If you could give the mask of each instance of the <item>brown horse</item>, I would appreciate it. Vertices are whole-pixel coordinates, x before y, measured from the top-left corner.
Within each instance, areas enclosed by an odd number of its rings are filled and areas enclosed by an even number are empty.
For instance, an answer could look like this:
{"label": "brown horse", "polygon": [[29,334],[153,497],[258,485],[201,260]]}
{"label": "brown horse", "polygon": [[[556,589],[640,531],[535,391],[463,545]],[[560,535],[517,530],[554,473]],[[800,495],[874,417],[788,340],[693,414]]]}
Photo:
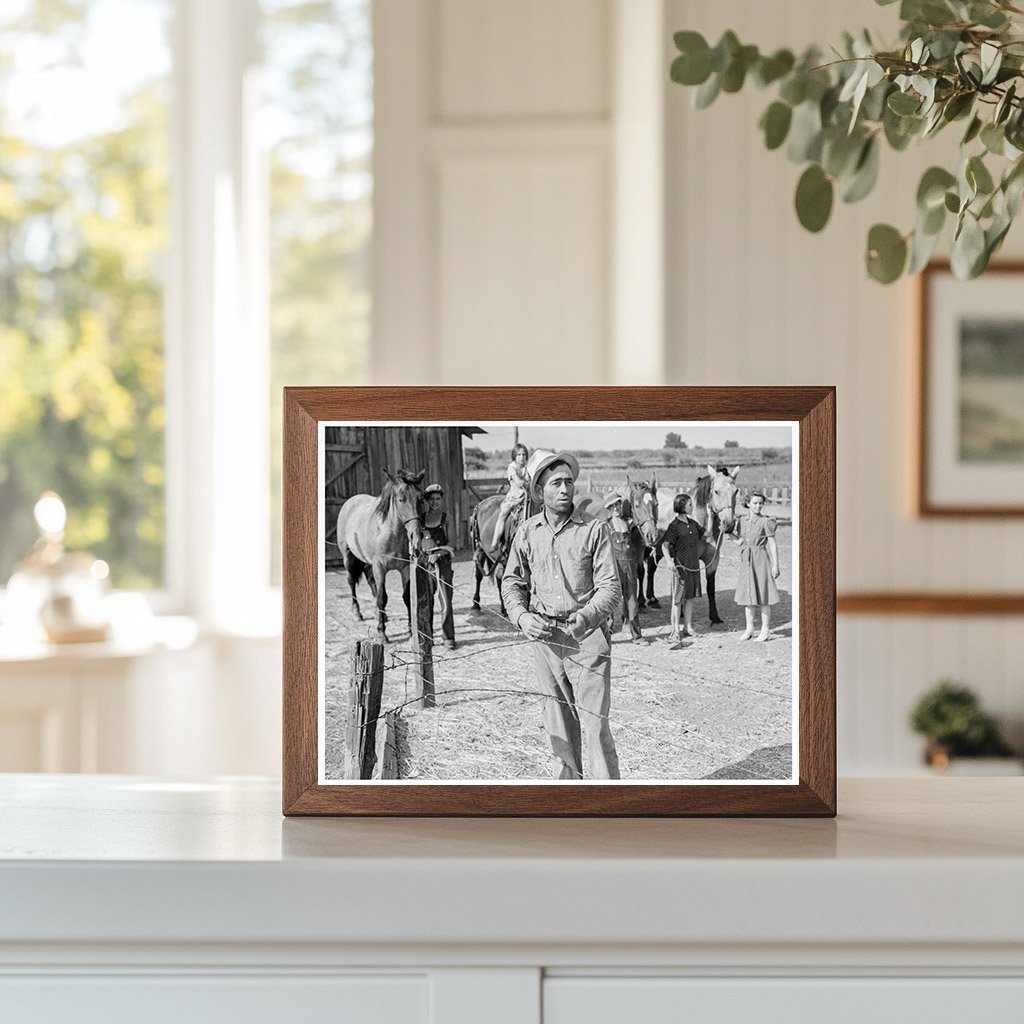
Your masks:
{"label": "brown horse", "polygon": [[359,621],[363,619],[357,598],[356,589],[360,577],[365,575],[376,601],[377,609],[377,633],[386,641],[386,614],[387,594],[385,584],[387,572],[394,569],[401,573],[403,584],[403,598],[409,610],[410,551],[419,551],[422,539],[420,512],[420,489],[426,470],[414,475],[399,470],[395,477],[385,471],[386,481],[379,497],[366,494],[353,495],[342,506],[337,519],[337,541],[348,573],[353,609]]}
{"label": "brown horse", "polygon": [[735,508],[738,492],[736,481],[740,466],[733,467],[731,471],[723,466],[715,467],[708,464],[708,475],[698,478],[694,498],[693,518],[705,530],[699,558],[704,564],[708,598],[709,619],[712,625],[722,623],[717,610],[715,580],[722,544],[725,536],[732,533],[736,524]]}
{"label": "brown horse", "polygon": [[494,579],[498,592],[501,615],[507,618],[507,613],[501,593],[501,583],[512,541],[518,528],[536,510],[529,496],[506,520],[501,542],[496,548],[493,544],[494,526],[504,494],[496,494],[483,499],[474,508],[469,522],[471,542],[474,550],[475,587],[472,605],[474,610],[480,610],[480,586],[484,576]]}

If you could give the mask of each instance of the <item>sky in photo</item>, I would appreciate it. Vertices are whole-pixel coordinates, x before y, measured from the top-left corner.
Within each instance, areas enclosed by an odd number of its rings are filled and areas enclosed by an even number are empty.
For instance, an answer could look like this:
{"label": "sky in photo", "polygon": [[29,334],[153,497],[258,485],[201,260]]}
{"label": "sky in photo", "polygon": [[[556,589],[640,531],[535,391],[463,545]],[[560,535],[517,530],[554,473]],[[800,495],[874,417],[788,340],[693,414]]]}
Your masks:
{"label": "sky in photo", "polygon": [[[676,432],[690,447],[721,448],[727,440],[736,440],[741,447],[787,447],[793,443],[792,427],[788,424],[770,423],[753,424],[745,423],[658,421],[647,421],[639,423],[605,424],[583,423],[519,422],[519,439],[530,448],[541,447],[564,450],[661,449],[668,433]],[[514,441],[514,423],[478,422],[487,432],[464,442],[486,450],[510,449]]]}

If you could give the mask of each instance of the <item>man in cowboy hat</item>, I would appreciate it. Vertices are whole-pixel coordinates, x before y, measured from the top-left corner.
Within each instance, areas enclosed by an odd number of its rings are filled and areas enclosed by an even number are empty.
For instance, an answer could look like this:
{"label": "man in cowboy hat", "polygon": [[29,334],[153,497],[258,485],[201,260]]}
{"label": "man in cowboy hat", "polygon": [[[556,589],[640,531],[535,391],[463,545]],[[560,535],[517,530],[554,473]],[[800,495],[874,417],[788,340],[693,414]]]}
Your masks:
{"label": "man in cowboy hat", "polygon": [[535,669],[546,695],[544,721],[553,751],[562,763],[559,779],[619,779],[618,760],[609,724],[611,674],[609,617],[621,601],[621,591],[607,524],[574,506],[574,489],[580,466],[572,453],[537,449],[527,462],[532,495],[543,506],[540,512],[526,520],[514,537],[501,585],[502,595],[511,621],[534,642]]}

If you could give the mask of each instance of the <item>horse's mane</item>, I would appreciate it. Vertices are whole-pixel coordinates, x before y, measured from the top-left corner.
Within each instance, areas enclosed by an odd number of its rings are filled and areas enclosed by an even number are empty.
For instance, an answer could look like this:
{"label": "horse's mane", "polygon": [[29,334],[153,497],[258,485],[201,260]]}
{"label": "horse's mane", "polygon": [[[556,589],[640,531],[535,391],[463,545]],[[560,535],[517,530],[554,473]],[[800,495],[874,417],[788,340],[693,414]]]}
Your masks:
{"label": "horse's mane", "polygon": [[710,501],[712,490],[713,480],[712,475],[698,476],[696,489],[694,493],[694,499],[695,503],[706,507]]}
{"label": "horse's mane", "polygon": [[393,483],[388,479],[386,479],[381,493],[376,503],[374,510],[375,514],[383,520],[386,520],[391,513],[395,497],[395,488]]}

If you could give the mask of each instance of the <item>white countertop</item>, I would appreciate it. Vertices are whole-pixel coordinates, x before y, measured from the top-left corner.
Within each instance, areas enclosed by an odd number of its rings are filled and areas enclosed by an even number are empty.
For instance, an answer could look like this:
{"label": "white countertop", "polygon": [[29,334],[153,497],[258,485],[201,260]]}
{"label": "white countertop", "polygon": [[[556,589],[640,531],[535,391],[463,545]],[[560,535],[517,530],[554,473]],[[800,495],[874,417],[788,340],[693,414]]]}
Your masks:
{"label": "white countertop", "polygon": [[242,779],[184,782],[130,777],[0,775],[0,942],[178,941],[439,945],[522,944],[838,943],[1024,945],[1024,779],[959,778],[840,781],[837,820],[759,819],[709,820],[685,819],[283,819],[277,783]]}

